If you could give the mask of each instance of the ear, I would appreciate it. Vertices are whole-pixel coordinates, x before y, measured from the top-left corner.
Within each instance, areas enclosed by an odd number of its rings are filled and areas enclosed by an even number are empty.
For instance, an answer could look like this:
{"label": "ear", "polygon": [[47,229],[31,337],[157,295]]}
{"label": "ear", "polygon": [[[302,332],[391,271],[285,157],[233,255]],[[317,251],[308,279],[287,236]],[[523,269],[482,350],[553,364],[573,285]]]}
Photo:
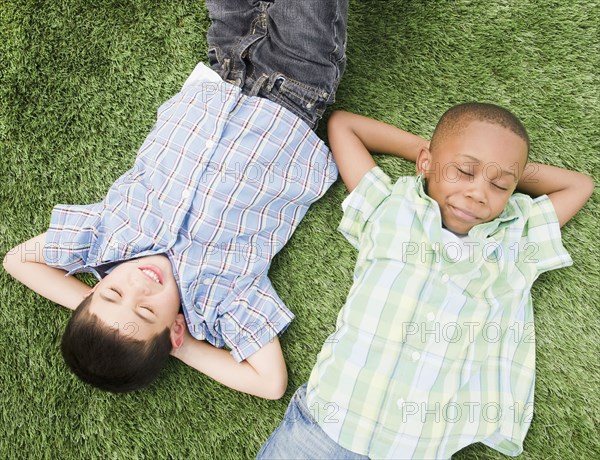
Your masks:
{"label": "ear", "polygon": [[181,347],[184,341],[184,337],[187,327],[185,323],[185,319],[183,314],[179,313],[176,318],[170,330],[170,337],[173,349],[177,349]]}
{"label": "ear", "polygon": [[87,298],[88,297],[95,291],[98,285],[97,283],[93,288],[89,289],[83,296],[83,298]]}
{"label": "ear", "polygon": [[416,170],[417,174],[427,175],[428,170],[432,162],[432,156],[431,152],[429,148],[424,146],[421,149],[417,157],[416,164]]}

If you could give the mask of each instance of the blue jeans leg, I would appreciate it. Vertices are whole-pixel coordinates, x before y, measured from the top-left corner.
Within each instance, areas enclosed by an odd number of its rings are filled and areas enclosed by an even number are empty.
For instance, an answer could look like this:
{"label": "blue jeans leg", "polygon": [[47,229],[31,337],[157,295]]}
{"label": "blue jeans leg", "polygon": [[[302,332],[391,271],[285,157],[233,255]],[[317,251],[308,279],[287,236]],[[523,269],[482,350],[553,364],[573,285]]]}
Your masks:
{"label": "blue jeans leg", "polygon": [[240,86],[247,95],[265,97],[289,109],[314,128],[328,105],[335,101],[335,93],[345,68],[346,56],[347,0],[276,0],[272,1],[242,0],[223,1],[206,0],[212,24],[208,34],[210,65],[225,80]]}
{"label": "blue jeans leg", "polygon": [[261,448],[256,458],[261,460],[298,459],[329,459],[368,460],[368,457],[348,451],[333,441],[320,427],[312,417],[306,403],[306,385],[302,385],[296,392],[291,400],[282,422]]}
{"label": "blue jeans leg", "polygon": [[242,87],[245,76],[245,65],[243,57],[244,51],[252,42],[261,38],[255,32],[255,23],[261,9],[262,2],[258,0],[206,0],[207,7],[211,23],[207,34],[209,62],[213,70],[220,74],[223,79]]}

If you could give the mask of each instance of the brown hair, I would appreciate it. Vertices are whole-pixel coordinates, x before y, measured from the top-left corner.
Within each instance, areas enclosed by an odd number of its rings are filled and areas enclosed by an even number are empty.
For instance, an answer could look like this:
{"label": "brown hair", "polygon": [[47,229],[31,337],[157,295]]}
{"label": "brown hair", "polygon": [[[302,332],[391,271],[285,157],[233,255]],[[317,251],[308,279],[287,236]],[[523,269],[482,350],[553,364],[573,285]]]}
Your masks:
{"label": "brown hair", "polygon": [[118,393],[133,391],[146,387],[155,380],[167,361],[172,348],[169,328],[148,340],[143,341],[120,335],[118,330],[106,326],[99,318],[87,311],[94,294],[90,294],[79,305],[70,319],[62,336],[61,349],[65,361],[69,367],[81,380],[103,390]]}

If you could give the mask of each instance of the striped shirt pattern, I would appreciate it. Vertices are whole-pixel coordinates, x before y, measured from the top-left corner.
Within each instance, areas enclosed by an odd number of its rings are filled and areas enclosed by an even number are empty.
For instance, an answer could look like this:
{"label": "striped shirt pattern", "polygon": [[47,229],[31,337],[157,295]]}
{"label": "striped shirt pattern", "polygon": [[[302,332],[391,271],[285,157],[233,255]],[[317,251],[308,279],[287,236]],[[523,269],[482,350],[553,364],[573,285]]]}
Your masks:
{"label": "striped shirt pattern", "polygon": [[[342,447],[373,458],[418,459],[448,458],[455,452],[471,443],[482,442],[508,455],[518,455],[532,418],[535,371],[535,345],[530,287],[541,272],[570,265],[572,261],[562,244],[559,226],[553,206],[547,195],[535,199],[523,194],[513,194],[501,216],[493,221],[474,226],[464,244],[443,243],[441,219],[437,203],[425,194],[422,177],[402,177],[395,184],[376,166],[369,172],[344,202],[344,214],[339,229],[359,251],[351,290],[337,320],[336,330],[324,344],[307,385],[307,404],[323,430]],[[469,248],[467,258],[459,252]]]}
{"label": "striped shirt pattern", "polygon": [[74,273],[91,270],[97,277],[107,264],[153,254],[166,254],[170,260],[180,291],[183,312],[191,335],[218,347],[227,346],[237,361],[244,360],[286,329],[294,316],[279,298],[267,276],[272,258],[286,243],[312,203],[324,194],[337,177],[337,171],[329,150],[313,131],[295,115],[270,100],[242,95],[238,87],[221,81],[217,74],[200,63],[180,91],[159,108],[156,124],[141,147],[132,168],[115,181],[102,202],[88,205],[57,205],[53,210],[44,253],[47,264]]}

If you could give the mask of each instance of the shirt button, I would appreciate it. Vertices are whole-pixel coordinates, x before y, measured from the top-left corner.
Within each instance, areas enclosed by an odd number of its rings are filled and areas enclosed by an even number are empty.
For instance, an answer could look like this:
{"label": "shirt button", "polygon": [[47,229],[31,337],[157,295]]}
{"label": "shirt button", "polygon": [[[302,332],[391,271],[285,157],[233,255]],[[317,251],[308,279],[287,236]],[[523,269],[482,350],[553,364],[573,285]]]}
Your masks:
{"label": "shirt button", "polygon": [[398,408],[399,409],[403,409],[404,401],[404,399],[403,398],[399,398],[396,403]]}
{"label": "shirt button", "polygon": [[449,278],[450,277],[446,274],[443,274],[442,278],[441,278],[444,283],[448,282]]}
{"label": "shirt button", "polygon": [[411,358],[412,356],[412,360],[416,362],[417,361],[418,361],[420,357],[420,353],[415,351],[414,353],[413,351]]}
{"label": "shirt button", "polygon": [[206,278],[201,282],[205,285],[207,285],[211,284],[211,279],[207,278]]}
{"label": "shirt button", "polygon": [[214,145],[214,141],[212,140],[207,140],[206,145],[207,148],[209,149],[213,147]]}
{"label": "shirt button", "polygon": [[187,189],[182,192],[182,198],[184,198],[184,199],[189,197],[191,193],[189,189]]}
{"label": "shirt button", "polygon": [[435,318],[435,314],[433,312],[429,312],[427,315],[427,320],[429,321],[433,321]]}

